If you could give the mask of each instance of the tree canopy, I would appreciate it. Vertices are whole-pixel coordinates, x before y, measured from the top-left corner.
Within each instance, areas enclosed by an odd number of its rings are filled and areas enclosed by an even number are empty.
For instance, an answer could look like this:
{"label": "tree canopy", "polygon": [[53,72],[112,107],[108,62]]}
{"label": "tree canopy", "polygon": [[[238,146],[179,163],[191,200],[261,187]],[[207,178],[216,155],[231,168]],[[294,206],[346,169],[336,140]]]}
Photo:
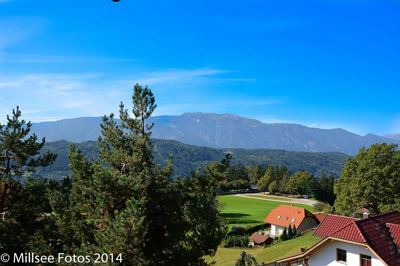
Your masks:
{"label": "tree canopy", "polygon": [[375,144],[370,147],[361,149],[357,155],[346,162],[341,175],[335,186],[335,192],[336,196],[335,207],[336,212],[345,215],[352,215],[358,208],[365,207],[373,214],[377,214],[391,210],[400,209],[400,152],[395,144]]}

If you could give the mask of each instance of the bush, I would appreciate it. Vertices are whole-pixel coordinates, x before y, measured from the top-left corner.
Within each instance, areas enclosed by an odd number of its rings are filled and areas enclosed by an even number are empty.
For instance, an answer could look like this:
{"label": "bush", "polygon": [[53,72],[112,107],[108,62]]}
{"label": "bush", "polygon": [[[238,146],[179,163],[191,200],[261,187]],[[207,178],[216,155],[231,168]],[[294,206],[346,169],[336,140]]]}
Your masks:
{"label": "bush", "polygon": [[253,234],[252,233],[267,229],[268,228],[270,228],[270,226],[271,225],[263,223],[265,224],[256,225],[258,226],[247,227],[246,229],[246,233],[249,235]]}
{"label": "bush", "polygon": [[318,202],[313,205],[314,211],[318,212],[329,213],[331,212],[331,206],[329,204],[321,202]]}
{"label": "bush", "polygon": [[249,239],[248,235],[230,235],[232,236],[227,236],[224,242],[224,247],[228,248],[233,247],[247,247],[249,243]]}
{"label": "bush", "polygon": [[238,227],[234,226],[227,234],[227,236],[239,235],[242,236],[244,235],[248,235],[247,229],[243,227]]}

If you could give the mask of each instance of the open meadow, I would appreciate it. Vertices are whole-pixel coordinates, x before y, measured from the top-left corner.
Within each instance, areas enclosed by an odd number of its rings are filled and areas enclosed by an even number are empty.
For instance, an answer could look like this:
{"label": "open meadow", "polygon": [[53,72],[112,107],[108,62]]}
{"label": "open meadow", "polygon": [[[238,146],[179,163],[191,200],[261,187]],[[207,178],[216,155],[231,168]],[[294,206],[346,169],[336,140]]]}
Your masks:
{"label": "open meadow", "polygon": [[230,266],[234,265],[242,251],[245,251],[255,257],[258,263],[262,262],[267,263],[275,261],[278,259],[301,253],[301,248],[308,248],[312,246],[322,239],[313,235],[313,232],[309,232],[305,234],[294,239],[289,240],[275,244],[271,246],[266,247],[250,248],[229,248],[219,247],[214,257],[207,257],[207,262],[211,263],[214,262],[216,266]]}
{"label": "open meadow", "polygon": [[[292,203],[286,202],[270,201],[266,200],[242,197],[234,195],[224,195],[218,197],[220,204],[221,211],[228,225],[229,229],[235,226],[248,227],[258,225],[262,223],[264,219],[269,213],[273,209],[278,206],[284,204],[289,205]],[[294,203],[293,206],[300,207],[304,208],[312,212],[314,207],[307,205]]]}

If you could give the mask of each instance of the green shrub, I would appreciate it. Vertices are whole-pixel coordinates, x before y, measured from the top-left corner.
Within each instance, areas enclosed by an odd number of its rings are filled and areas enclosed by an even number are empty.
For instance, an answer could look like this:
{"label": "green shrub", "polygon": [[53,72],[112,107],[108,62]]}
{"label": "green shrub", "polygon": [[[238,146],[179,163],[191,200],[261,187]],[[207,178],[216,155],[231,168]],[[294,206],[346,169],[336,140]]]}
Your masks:
{"label": "green shrub", "polygon": [[248,235],[230,235],[232,236],[227,236],[224,242],[224,247],[230,248],[231,247],[247,247],[249,243],[249,239]]}
{"label": "green shrub", "polygon": [[314,209],[314,211],[318,212],[329,213],[330,213],[332,208],[331,207],[329,204],[321,202],[318,202],[313,205]]}

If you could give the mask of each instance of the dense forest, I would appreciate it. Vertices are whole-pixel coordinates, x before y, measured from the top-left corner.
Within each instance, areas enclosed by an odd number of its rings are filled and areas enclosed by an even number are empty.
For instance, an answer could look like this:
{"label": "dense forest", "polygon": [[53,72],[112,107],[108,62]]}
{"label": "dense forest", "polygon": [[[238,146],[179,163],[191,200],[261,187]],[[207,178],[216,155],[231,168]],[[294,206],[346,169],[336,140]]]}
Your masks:
{"label": "dense forest", "polygon": [[[221,160],[228,151],[233,155],[232,162],[233,165],[253,166],[260,165],[284,166],[292,173],[303,170],[309,172],[313,175],[318,176],[324,173],[330,175],[339,176],[342,168],[346,160],[351,157],[341,153],[331,152],[298,152],[268,149],[232,149],[228,150],[194,146],[181,143],[176,141],[152,139],[153,148],[152,151],[155,162],[162,166],[171,154],[173,157],[173,177],[187,176],[197,169],[203,169],[209,163],[213,161]],[[55,179],[59,179],[68,175],[68,163],[67,154],[68,146],[72,143],[64,141],[46,143],[43,149],[45,151],[50,150],[58,155],[56,161],[51,165],[45,168],[38,169],[37,176]],[[94,160],[98,158],[98,146],[96,141],[89,141],[76,144],[85,156],[90,160]]]}

